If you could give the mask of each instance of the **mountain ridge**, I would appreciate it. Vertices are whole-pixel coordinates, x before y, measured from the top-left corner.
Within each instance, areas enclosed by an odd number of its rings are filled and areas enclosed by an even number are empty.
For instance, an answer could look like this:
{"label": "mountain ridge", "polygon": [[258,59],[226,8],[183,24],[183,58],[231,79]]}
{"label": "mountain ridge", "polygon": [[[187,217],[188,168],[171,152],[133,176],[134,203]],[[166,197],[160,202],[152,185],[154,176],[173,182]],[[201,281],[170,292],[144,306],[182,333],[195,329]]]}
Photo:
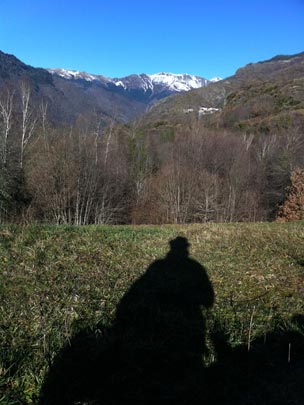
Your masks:
{"label": "mountain ridge", "polygon": [[64,69],[51,69],[37,68],[27,65],[14,56],[0,51],[0,88],[8,85],[16,90],[20,90],[20,82],[25,80],[31,88],[31,99],[34,104],[39,104],[40,99],[49,105],[49,117],[53,123],[73,123],[81,116],[89,116],[94,114],[99,116],[105,126],[112,121],[125,123],[138,117],[160,100],[174,94],[179,93],[210,84],[208,80],[195,75],[162,73],[151,75],[143,74],[139,75],[134,74],[121,78],[110,78],[100,75],[93,75],[88,73]]}
{"label": "mountain ridge", "polygon": [[209,85],[213,82],[198,76],[187,74],[175,74],[167,72],[163,72],[154,74],[133,74],[120,78],[112,78],[101,75],[95,75],[85,72],[59,68],[57,69],[47,69],[54,77],[59,77],[72,83],[85,83],[86,86],[100,86],[107,90],[144,103],[148,109],[157,102],[162,99],[174,94],[178,94]]}
{"label": "mountain ridge", "polygon": [[144,83],[149,85],[147,87],[152,89],[153,86],[161,84],[166,85],[177,92],[184,91],[188,91],[195,88],[199,88],[207,85],[211,82],[221,80],[221,78],[214,78],[210,80],[203,78],[199,76],[186,73],[181,73],[177,74],[168,72],[162,72],[151,74],[142,73],[140,74],[132,74],[119,78],[112,78],[101,75],[97,75],[81,71],[58,68],[53,69],[46,69],[50,74],[59,76],[68,80],[84,80],[90,82],[95,81],[103,83],[113,83],[117,86],[127,87],[126,83],[133,77],[141,79]]}
{"label": "mountain ridge", "polygon": [[164,120],[172,121],[183,119],[187,113],[190,118],[194,114],[207,117],[208,121],[215,123],[217,119],[209,116],[220,117],[221,125],[226,126],[228,121],[243,128],[249,121],[254,122],[269,115],[275,115],[296,110],[297,117],[302,110],[304,95],[304,52],[293,55],[278,55],[268,60],[249,64],[239,68],[234,75],[224,79],[216,78],[209,80],[194,75],[163,72],[152,74],[134,74],[119,78],[114,78],[66,69],[51,69],[35,68],[22,62],[14,56],[0,51],[0,88],[8,84],[18,90],[21,81],[25,79],[31,87],[32,101],[37,104],[42,100],[49,105],[49,117],[53,123],[71,124],[83,116],[87,117],[98,116],[104,126],[111,122],[126,123],[136,119],[153,122]]}
{"label": "mountain ridge", "polygon": [[250,63],[238,69],[234,75],[224,79],[219,82],[213,83],[204,88],[197,89],[161,100],[142,117],[142,122],[149,122],[150,126],[157,122],[164,122],[167,126],[185,120],[185,114],[192,119],[200,118],[204,115],[209,115],[203,118],[205,123],[217,127],[247,129],[268,131],[273,127],[281,127],[281,121],[291,122],[291,125],[302,126],[304,109],[304,52],[293,55],[276,56],[264,62]]}

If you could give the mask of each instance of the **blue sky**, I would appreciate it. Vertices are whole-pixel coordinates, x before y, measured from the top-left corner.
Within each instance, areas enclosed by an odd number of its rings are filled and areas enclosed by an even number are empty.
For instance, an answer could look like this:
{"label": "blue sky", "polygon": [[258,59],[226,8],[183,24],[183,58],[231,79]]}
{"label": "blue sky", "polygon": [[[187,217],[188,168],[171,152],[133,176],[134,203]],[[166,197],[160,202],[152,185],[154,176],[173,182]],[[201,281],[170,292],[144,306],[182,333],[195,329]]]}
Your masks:
{"label": "blue sky", "polygon": [[304,0],[176,0],[82,0],[65,1],[55,0],[0,0],[0,50],[13,54],[24,62],[33,66],[51,68],[60,67],[113,77],[120,77],[133,73],[156,73],[162,71],[177,73],[190,73],[209,78],[216,76],[226,77],[234,73],[236,69],[248,63],[268,59],[278,54],[292,54],[304,51]]}

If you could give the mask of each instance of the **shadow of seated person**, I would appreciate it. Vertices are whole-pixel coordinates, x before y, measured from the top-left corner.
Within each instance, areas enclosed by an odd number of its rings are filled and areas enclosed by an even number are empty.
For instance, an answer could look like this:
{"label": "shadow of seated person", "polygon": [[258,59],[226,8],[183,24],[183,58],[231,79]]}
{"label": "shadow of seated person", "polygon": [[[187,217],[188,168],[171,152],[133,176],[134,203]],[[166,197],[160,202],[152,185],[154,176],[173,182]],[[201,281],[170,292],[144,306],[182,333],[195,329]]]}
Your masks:
{"label": "shadow of seated person", "polygon": [[143,391],[156,399],[180,399],[181,391],[188,396],[191,383],[200,378],[203,366],[203,357],[207,350],[205,340],[206,328],[202,308],[210,308],[214,300],[214,292],[206,271],[198,262],[190,258],[188,250],[189,246],[187,239],[182,237],[178,237],[170,242],[170,250],[164,259],[157,260],[150,265],[144,275],[135,282],[121,300],[117,307],[116,318],[112,331],[117,340],[117,351],[128,364],[128,368],[136,374],[135,381],[140,380]]}
{"label": "shadow of seated person", "polygon": [[84,331],[76,336],[68,347],[57,356],[42,390],[41,404],[72,404],[76,403],[112,404],[193,403],[200,400],[204,371],[203,357],[207,350],[205,341],[206,327],[202,308],[209,308],[213,305],[214,293],[206,271],[198,262],[190,258],[188,250],[189,246],[187,238],[178,237],[170,242],[170,250],[164,259],[154,261],[142,276],[136,280],[117,305],[116,316],[112,326],[99,337],[94,333]]}

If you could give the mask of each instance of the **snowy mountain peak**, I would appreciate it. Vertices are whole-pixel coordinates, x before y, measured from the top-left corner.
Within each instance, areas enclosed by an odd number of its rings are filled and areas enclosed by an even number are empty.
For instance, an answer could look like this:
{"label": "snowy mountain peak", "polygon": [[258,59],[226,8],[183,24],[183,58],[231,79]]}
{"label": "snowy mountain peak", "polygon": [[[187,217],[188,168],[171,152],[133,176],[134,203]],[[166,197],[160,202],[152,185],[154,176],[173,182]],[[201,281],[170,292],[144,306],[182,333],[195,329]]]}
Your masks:
{"label": "snowy mountain peak", "polygon": [[201,77],[188,74],[178,74],[163,72],[149,75],[147,74],[134,74],[121,78],[110,78],[99,75],[95,75],[84,72],[62,69],[48,69],[48,72],[55,76],[71,81],[80,81],[90,82],[93,86],[95,85],[100,86],[106,89],[126,96],[135,98],[140,101],[147,100],[151,102],[176,93],[185,92],[203,87],[208,85],[210,81]]}
{"label": "snowy mountain peak", "polygon": [[83,80],[91,82],[93,81],[108,80],[108,79],[103,76],[90,74],[87,73],[74,70],[69,70],[60,68],[57,68],[53,69],[47,69],[50,74],[56,75],[69,80]]}
{"label": "snowy mountain peak", "polygon": [[205,86],[208,84],[208,80],[200,77],[188,74],[177,74],[161,72],[156,74],[149,75],[154,85],[165,85],[171,90],[176,92],[187,91]]}

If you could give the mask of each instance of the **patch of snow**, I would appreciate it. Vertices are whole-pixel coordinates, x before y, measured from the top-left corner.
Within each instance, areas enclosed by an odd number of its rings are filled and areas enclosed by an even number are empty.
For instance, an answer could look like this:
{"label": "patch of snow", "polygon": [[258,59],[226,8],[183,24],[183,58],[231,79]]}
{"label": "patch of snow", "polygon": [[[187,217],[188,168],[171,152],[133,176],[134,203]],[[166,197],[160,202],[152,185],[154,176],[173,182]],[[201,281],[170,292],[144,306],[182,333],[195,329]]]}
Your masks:
{"label": "patch of snow", "polygon": [[215,77],[211,79],[208,80],[213,83],[223,80],[223,79],[219,77]]}
{"label": "patch of snow", "polygon": [[151,79],[150,76],[146,75],[145,76],[141,75],[139,76],[141,77],[144,91],[145,92],[149,91],[147,90],[152,90],[152,93],[154,88],[153,83]]}
{"label": "patch of snow", "polygon": [[120,86],[124,88],[125,90],[126,88],[125,84],[121,81],[120,80],[118,81],[114,81],[114,83],[116,86]]}
{"label": "patch of snow", "polygon": [[80,79],[91,82],[94,81],[101,81],[101,79],[108,80],[105,77],[86,73],[87,72],[83,72],[59,68],[57,69],[48,69],[48,73],[54,74],[66,79],[71,80],[76,80]]}
{"label": "patch of snow", "polygon": [[179,74],[165,73],[160,73],[149,75],[154,85],[164,85],[168,87],[172,90],[178,92],[187,91],[205,86],[208,84],[208,81],[199,77],[187,74]]}

